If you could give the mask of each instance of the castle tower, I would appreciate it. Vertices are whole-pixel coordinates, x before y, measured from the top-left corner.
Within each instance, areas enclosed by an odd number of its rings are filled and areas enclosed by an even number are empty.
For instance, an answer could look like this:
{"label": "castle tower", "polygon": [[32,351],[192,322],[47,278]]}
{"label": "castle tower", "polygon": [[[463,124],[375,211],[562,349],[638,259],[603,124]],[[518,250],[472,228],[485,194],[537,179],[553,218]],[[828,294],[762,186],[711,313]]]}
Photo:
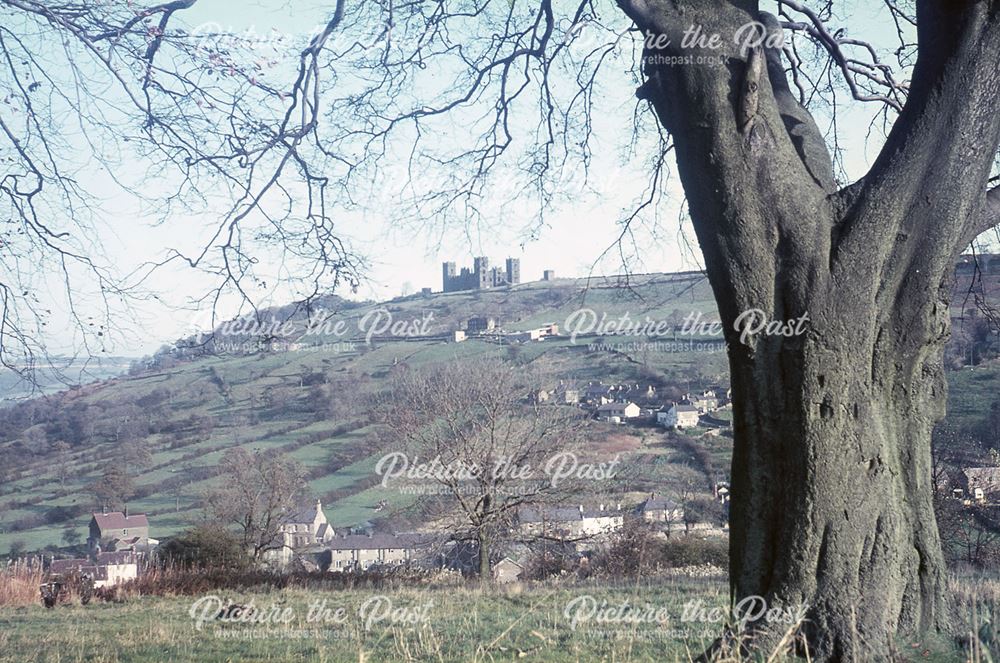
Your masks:
{"label": "castle tower", "polygon": [[475,257],[473,263],[474,271],[478,288],[486,288],[490,287],[489,261],[488,257]]}
{"label": "castle tower", "polygon": [[456,264],[453,262],[442,262],[443,292],[451,292],[453,289],[454,281],[456,274]]}
{"label": "castle tower", "polygon": [[512,285],[519,284],[520,282],[520,260],[517,258],[506,258],[506,270],[507,282]]}

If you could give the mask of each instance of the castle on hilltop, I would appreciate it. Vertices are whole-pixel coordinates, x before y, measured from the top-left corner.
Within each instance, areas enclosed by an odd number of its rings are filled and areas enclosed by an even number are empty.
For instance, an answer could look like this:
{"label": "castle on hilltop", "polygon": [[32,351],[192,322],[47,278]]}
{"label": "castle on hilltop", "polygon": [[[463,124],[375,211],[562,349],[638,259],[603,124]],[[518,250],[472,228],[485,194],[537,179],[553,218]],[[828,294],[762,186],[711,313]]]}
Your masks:
{"label": "castle on hilltop", "polygon": [[468,290],[483,289],[507,285],[514,285],[520,283],[520,260],[516,258],[506,258],[506,269],[489,266],[489,259],[485,257],[476,257],[473,261],[473,268],[463,267],[460,272],[456,272],[456,262],[444,262],[442,266],[443,270],[443,292],[447,293]]}

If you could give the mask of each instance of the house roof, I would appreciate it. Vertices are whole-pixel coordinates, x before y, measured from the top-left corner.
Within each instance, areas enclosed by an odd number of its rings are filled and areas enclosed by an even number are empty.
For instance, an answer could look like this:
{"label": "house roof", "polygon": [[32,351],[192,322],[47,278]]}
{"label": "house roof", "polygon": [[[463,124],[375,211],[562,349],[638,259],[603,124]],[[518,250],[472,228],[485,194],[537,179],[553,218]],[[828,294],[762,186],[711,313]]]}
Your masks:
{"label": "house roof", "polygon": [[49,574],[60,575],[72,573],[76,573],[89,576],[96,580],[108,580],[108,567],[105,565],[98,565],[92,564],[89,560],[71,559],[73,560],[56,560],[51,563],[49,569]]}
{"label": "house roof", "polygon": [[525,565],[509,556],[505,556],[494,564],[494,569],[503,565],[511,565],[523,570]]}
{"label": "house roof", "polygon": [[149,527],[149,523],[145,514],[139,514],[131,515],[126,517],[122,512],[111,512],[107,513],[94,513],[93,518],[99,528],[102,530]]}
{"label": "house roof", "polygon": [[413,533],[402,533],[398,534],[346,535],[332,539],[326,544],[329,550],[366,550],[416,548],[428,546],[437,541],[438,537],[429,534]]}
{"label": "house roof", "polygon": [[638,510],[641,512],[664,510],[673,510],[681,508],[676,502],[655,494],[651,494],[649,498],[640,503]]}
{"label": "house roof", "polygon": [[90,560],[86,559],[62,559],[60,560],[54,560],[50,563],[49,572],[53,574],[61,574],[79,571],[84,567],[91,566]]}
{"label": "house roof", "polygon": [[672,407],[674,407],[678,413],[685,412],[690,412],[694,413],[698,412],[698,408],[692,405],[680,404],[676,404]]}
{"label": "house roof", "polygon": [[629,406],[634,404],[630,402],[614,402],[601,405],[597,408],[599,412],[604,411],[623,411]]}
{"label": "house roof", "polygon": [[313,523],[322,512],[322,506],[321,502],[318,498],[314,503],[304,504],[298,506],[283,522],[287,524],[300,524],[304,523],[309,524]]}
{"label": "house roof", "polygon": [[49,573],[56,574],[78,573],[91,575],[98,579],[107,579],[107,566],[136,563],[137,559],[134,553],[123,551],[116,552],[99,553],[96,557],[96,562],[82,558],[53,560],[49,567]]}
{"label": "house roof", "polygon": [[577,506],[573,507],[553,507],[545,508],[529,507],[518,510],[518,521],[523,524],[543,522],[557,523],[562,522],[575,522],[586,518],[609,517],[617,517],[623,515],[620,510],[606,506],[603,510],[598,507],[590,507]]}
{"label": "house roof", "polygon": [[570,522],[578,520],[581,518],[580,510],[576,507],[552,507],[545,509],[533,507],[518,509],[518,522],[523,523],[554,522]]}

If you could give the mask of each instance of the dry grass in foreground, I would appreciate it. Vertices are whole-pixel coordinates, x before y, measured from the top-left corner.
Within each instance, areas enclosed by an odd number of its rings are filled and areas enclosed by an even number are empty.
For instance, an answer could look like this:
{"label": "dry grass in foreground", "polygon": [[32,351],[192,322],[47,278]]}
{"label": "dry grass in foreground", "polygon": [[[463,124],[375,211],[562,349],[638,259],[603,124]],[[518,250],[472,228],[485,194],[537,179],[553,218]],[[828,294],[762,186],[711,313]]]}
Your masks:
{"label": "dry grass in foreground", "polygon": [[7,564],[4,568],[0,568],[0,607],[9,606],[27,606],[40,604],[40,586],[45,580],[45,574],[41,568],[40,564],[32,564],[26,561],[20,561]]}
{"label": "dry grass in foreground", "polygon": [[[520,584],[489,590],[451,578],[438,578],[410,586],[401,578],[310,577],[254,585],[255,575],[232,576],[223,588],[207,576],[200,585],[180,572],[156,574],[85,606],[74,600],[49,611],[39,606],[36,569],[22,568],[15,573],[10,568],[0,574],[0,661],[113,661],[148,662],[168,660],[229,661],[437,661],[505,661],[690,663],[722,632],[722,623],[687,623],[680,618],[685,604],[697,600],[709,607],[726,605],[728,590],[724,578],[663,577],[626,580]],[[912,663],[917,661],[982,663],[997,660],[995,645],[988,637],[1000,600],[1000,579],[983,576],[953,577],[960,637],[953,641],[899,643],[895,652],[887,652],[883,660]],[[293,620],[280,625],[227,623],[210,616],[199,629],[189,613],[195,600],[214,593],[225,604],[292,609]],[[669,616],[660,623],[630,623],[590,619],[573,624],[566,606],[582,596],[592,597],[597,605],[665,608]],[[799,635],[793,623],[775,650],[749,658],[735,652],[719,659],[726,663],[795,661],[787,654]],[[371,600],[388,600],[397,614],[393,617],[367,624],[361,607]],[[310,622],[306,617],[318,600],[331,609],[344,608],[344,620]]]}

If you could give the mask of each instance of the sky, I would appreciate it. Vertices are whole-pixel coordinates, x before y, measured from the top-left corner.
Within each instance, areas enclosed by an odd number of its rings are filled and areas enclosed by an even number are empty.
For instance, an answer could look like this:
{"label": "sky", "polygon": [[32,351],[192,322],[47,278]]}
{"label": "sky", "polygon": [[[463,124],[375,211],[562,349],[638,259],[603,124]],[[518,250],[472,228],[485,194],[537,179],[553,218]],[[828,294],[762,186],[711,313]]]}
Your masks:
{"label": "sky", "polygon": [[[570,196],[553,210],[542,228],[526,226],[532,211],[521,206],[511,208],[486,201],[488,222],[480,228],[450,227],[443,233],[431,226],[402,226],[387,207],[375,199],[365,208],[339,214],[338,228],[352,249],[368,259],[364,280],[356,293],[340,292],[349,298],[383,300],[427,287],[440,290],[442,261],[471,266],[473,256],[486,255],[497,265],[509,256],[521,259],[522,281],[540,280],[543,270],[554,270],[561,278],[593,275],[698,269],[701,265],[693,232],[683,218],[683,195],[677,177],[670,178],[662,201],[636,225],[621,253],[616,244],[622,229],[618,222],[645,190],[650,154],[629,154],[626,149],[633,129],[634,85],[622,71],[620,86],[601,100],[590,180],[585,188],[579,180],[566,183]],[[135,356],[151,353],[163,344],[206,327],[206,310],[191,303],[192,298],[212,287],[206,275],[188,269],[170,268],[158,271],[143,284],[148,297],[116,312],[122,324],[104,348],[109,354]],[[211,220],[179,213],[166,224],[155,225],[156,213],[115,190],[110,174],[92,173],[87,184],[103,204],[97,230],[102,253],[123,274],[160,255],[164,246],[196,241]],[[331,3],[258,0],[235,4],[220,0],[202,0],[182,15],[188,29],[259,36],[271,43],[302,44],[327,19]],[[880,140],[869,136],[868,121],[875,110],[869,107],[851,109],[841,118],[841,140],[848,175],[853,178],[865,172]],[[62,323],[51,325],[49,344],[53,351],[71,351],[79,342],[63,311]],[[861,4],[851,25],[857,36],[885,42],[890,26],[866,19]],[[263,297],[265,304],[287,304],[287,294],[278,287]]]}

